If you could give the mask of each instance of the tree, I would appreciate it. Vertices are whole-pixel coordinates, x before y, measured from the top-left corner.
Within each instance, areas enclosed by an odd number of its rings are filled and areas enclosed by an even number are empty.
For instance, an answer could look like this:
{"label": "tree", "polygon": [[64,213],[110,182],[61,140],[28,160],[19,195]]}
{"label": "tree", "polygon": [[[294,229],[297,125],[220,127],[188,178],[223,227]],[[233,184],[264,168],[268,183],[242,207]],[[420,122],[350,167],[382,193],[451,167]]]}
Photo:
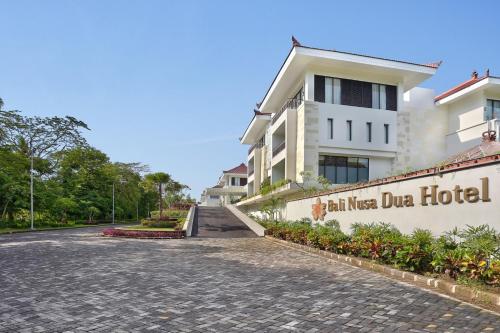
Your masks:
{"label": "tree", "polygon": [[279,198],[272,197],[264,203],[262,207],[262,211],[267,214],[269,218],[273,221],[277,221],[277,214],[280,208],[283,204],[283,199]]}
{"label": "tree", "polygon": [[54,209],[59,217],[61,222],[66,223],[67,223],[68,218],[68,214],[69,214],[77,210],[78,206],[76,202],[73,199],[64,197],[61,197],[56,200],[54,205]]}
{"label": "tree", "polygon": [[70,116],[62,117],[32,117],[22,116],[17,110],[7,111],[3,111],[3,101],[0,102],[0,128],[2,128],[0,135],[0,143],[5,146],[23,153],[30,158],[30,206],[31,228],[34,229],[33,202],[34,158],[50,158],[56,153],[74,147],[82,146],[86,145],[86,141],[80,132],[83,129],[89,130],[88,126],[82,121]]}
{"label": "tree", "polygon": [[161,172],[157,172],[157,173],[148,174],[145,176],[145,180],[156,187],[158,191],[159,213],[160,219],[162,218],[163,208],[162,200],[163,198],[163,193],[162,188],[163,190],[163,184],[168,184],[172,182],[172,179],[170,175],[166,173]]}

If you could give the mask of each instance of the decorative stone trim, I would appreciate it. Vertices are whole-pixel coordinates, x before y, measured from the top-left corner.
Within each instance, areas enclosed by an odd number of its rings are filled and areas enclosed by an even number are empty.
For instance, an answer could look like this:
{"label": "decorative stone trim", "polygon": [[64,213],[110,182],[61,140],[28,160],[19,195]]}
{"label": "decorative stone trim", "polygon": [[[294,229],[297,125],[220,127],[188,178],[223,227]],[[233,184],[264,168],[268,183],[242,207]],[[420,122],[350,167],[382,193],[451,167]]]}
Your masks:
{"label": "decorative stone trim", "polygon": [[362,268],[370,271],[377,272],[414,285],[428,289],[434,288],[443,293],[457,298],[462,300],[471,302],[478,305],[488,305],[488,309],[500,313],[500,295],[484,291],[477,290],[467,286],[455,284],[451,282],[424,276],[406,271],[402,271],[385,265],[379,264],[367,259],[338,254],[332,252],[321,250],[307,246],[282,240],[266,235],[266,239],[277,243],[281,245],[308,252],[318,255],[322,257]]}

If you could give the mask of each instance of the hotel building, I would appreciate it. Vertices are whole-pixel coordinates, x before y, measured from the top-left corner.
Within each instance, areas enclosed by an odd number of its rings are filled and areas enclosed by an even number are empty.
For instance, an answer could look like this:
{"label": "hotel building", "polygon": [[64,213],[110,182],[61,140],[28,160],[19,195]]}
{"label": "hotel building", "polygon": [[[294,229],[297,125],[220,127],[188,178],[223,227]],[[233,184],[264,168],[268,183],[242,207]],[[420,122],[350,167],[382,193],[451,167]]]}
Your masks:
{"label": "hotel building", "polygon": [[231,169],[223,171],[221,176],[219,178],[217,185],[204,190],[201,196],[201,206],[223,206],[229,204],[233,201],[246,195],[247,191],[246,187],[247,183],[247,167],[243,162],[241,164]]}
{"label": "hotel building", "polygon": [[[435,74],[440,63],[423,64],[303,46],[293,38],[293,46],[269,88],[240,140],[242,144],[248,145],[248,175],[247,196],[257,195],[263,183],[275,183],[281,180],[290,181],[278,191],[283,195],[297,191],[297,184],[304,184],[304,175],[323,176],[333,185],[363,182],[407,171],[436,166],[450,156],[480,144],[483,133],[489,130],[500,131],[500,78],[490,76],[488,70],[483,77],[474,72],[471,79],[437,96],[433,90],[417,86]],[[242,201],[239,205],[254,204],[259,198],[254,197]]]}

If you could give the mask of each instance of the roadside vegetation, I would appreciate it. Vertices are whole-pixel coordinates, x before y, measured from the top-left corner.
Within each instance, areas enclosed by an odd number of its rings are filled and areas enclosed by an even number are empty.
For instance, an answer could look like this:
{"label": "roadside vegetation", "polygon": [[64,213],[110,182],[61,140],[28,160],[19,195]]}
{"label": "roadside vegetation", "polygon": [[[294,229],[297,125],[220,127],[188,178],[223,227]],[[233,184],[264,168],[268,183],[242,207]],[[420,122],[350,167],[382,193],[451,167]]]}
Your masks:
{"label": "roadside vegetation", "polygon": [[81,226],[112,222],[113,213],[113,187],[115,220],[119,222],[126,221],[137,223],[141,218],[147,218],[153,210],[163,211],[176,204],[189,204],[195,201],[184,194],[184,189],[188,188],[166,173],[148,173],[148,167],[140,163],[131,163],[111,162],[106,154],[89,145],[82,134],[90,129],[85,123],[72,117],[29,117],[16,110],[7,111],[3,109],[3,102],[0,98],[0,232],[30,228],[30,185],[32,176],[33,192],[34,226],[39,229],[43,228]]}
{"label": "roadside vegetation", "polygon": [[426,275],[432,275],[449,278],[464,284],[479,286],[486,286],[496,292],[500,291],[500,233],[486,225],[475,227],[469,226],[464,229],[455,229],[445,233],[439,237],[434,237],[429,230],[416,229],[412,234],[406,235],[390,224],[382,223],[372,223],[368,224],[356,223],[352,225],[350,234],[344,233],[336,220],[327,221],[324,225],[312,224],[310,219],[303,219],[299,221],[284,221],[264,220],[253,217],[266,228],[266,234],[276,238],[336,253],[366,258],[404,270]]}

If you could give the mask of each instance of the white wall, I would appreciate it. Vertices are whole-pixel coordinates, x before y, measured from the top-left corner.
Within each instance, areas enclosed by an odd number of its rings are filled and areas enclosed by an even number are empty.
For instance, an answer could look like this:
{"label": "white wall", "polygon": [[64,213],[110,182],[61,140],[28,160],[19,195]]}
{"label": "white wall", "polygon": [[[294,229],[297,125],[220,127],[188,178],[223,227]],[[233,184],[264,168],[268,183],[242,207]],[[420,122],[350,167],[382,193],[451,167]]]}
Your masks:
{"label": "white wall", "polygon": [[404,107],[398,114],[398,129],[397,138],[398,150],[393,169],[394,172],[404,172],[409,169],[417,170],[434,166],[447,157],[446,152],[446,144],[445,139],[448,128],[448,118],[446,112],[436,107],[434,103],[435,92],[431,89],[419,88],[414,88],[407,92],[404,99]]}
{"label": "white wall", "polygon": [[[374,222],[385,222],[393,224],[404,233],[410,233],[416,228],[428,229],[437,234],[450,230],[456,227],[464,227],[470,225],[488,224],[500,231],[500,161],[495,164],[446,173],[441,176],[430,176],[361,189],[321,196],[320,198],[323,203],[333,199],[336,203],[340,199],[346,200],[350,197],[356,196],[358,200],[376,199],[378,208],[365,210],[350,210],[334,212],[327,211],[324,221],[335,219],[339,221],[344,231],[349,231],[351,224],[355,222],[369,223]],[[421,205],[421,187],[425,186],[438,185],[438,191],[445,190],[452,190],[458,184],[461,188],[472,187],[481,188],[483,177],[489,177],[489,196],[492,200],[488,202],[479,201],[474,203],[469,202],[459,203],[453,201],[446,205],[442,204],[425,206]],[[300,200],[288,202],[285,212],[285,219],[290,220],[295,220],[305,217],[312,218],[312,204],[316,202],[317,198],[309,198]],[[394,195],[403,195],[412,194],[414,202],[414,207],[390,208],[381,208],[381,202],[382,192],[390,192]]]}
{"label": "white wall", "polygon": [[[396,136],[397,112],[384,110],[341,105],[314,102],[318,105],[319,111],[319,145],[325,147],[347,148],[391,152],[396,152]],[[329,139],[328,126],[328,118],[333,118],[333,139]],[[368,143],[367,128],[366,122],[372,122],[372,141]],[[352,120],[352,141],[348,140],[347,120]],[[385,144],[385,135],[384,124],[389,124],[389,143]]]}

